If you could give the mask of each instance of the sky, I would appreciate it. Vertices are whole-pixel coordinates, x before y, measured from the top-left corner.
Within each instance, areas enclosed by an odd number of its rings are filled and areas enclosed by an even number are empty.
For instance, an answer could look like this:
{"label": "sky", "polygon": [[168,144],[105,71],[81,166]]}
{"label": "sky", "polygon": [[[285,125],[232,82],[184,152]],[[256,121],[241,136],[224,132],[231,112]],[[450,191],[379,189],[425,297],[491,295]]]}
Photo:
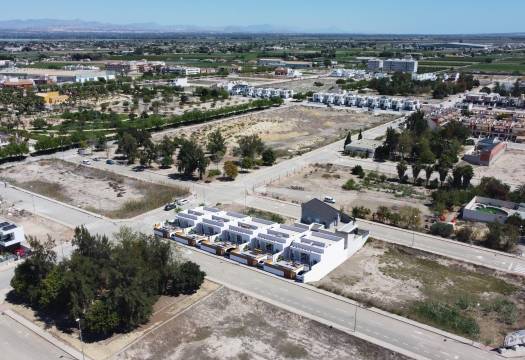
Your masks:
{"label": "sky", "polygon": [[334,0],[327,1],[313,0],[122,0],[92,0],[86,1],[62,0],[21,0],[17,1],[3,1],[0,13],[0,20],[29,19],[77,19],[110,23],[114,24],[147,23],[153,22],[161,25],[240,26],[265,24],[302,30],[318,31],[324,29],[333,29],[353,33],[407,33],[436,34],[525,32],[525,0],[501,0],[496,2],[489,0]]}

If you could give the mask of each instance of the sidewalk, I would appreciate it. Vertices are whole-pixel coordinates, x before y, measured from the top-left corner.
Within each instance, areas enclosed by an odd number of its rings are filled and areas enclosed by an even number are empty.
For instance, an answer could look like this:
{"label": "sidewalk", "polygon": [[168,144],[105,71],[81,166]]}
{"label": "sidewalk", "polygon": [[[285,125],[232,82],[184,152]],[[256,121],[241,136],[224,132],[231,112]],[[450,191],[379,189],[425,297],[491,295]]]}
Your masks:
{"label": "sidewalk", "polygon": [[57,339],[47,332],[15,312],[9,309],[2,311],[2,313],[25,327],[56,347],[60,349],[73,357],[78,360],[91,360],[90,358],[84,355],[80,352],[68,345]]}

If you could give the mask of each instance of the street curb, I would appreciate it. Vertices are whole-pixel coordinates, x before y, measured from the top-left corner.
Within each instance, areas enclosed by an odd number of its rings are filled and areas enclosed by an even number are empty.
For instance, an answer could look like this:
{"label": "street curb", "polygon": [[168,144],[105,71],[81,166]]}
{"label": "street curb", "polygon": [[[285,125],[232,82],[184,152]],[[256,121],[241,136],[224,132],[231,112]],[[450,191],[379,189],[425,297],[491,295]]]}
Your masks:
{"label": "street curb", "polygon": [[210,276],[205,276],[210,280],[230,289],[265,302],[284,310],[312,320],[343,332],[360,339],[389,350],[409,357],[418,360],[429,360],[429,359],[394,345],[372,337],[349,328],[333,323],[315,315],[304,312],[287,305],[254,293],[223,282]]}
{"label": "street curb", "polygon": [[[492,249],[470,244],[465,243],[428,234],[419,232],[415,232],[420,236],[423,236],[437,241],[441,241],[482,251],[489,252],[498,255],[505,256],[511,258],[521,259],[519,256],[512,254],[499,251]],[[401,231],[406,231],[407,233],[411,233],[411,230],[404,229],[381,223],[363,219],[358,218],[357,221],[361,221],[367,223],[381,226],[389,229]]]}
{"label": "street curb", "polygon": [[84,359],[91,360],[89,357],[84,355],[80,352],[56,338],[49,333],[10,309],[5,309],[2,313],[34,333],[40,337],[54,346],[68,354],[78,360],[82,360]]}
{"label": "street curb", "polygon": [[[367,310],[386,317],[418,328],[450,339],[458,342],[484,351],[488,351],[486,346],[463,337],[415,321],[374,307],[367,307],[357,301],[320,289],[308,284],[300,283],[286,279],[254,267],[239,263],[228,258],[215,255],[194,247],[173,241],[178,245],[183,247],[211,257],[229,262],[231,264],[239,266],[290,284],[330,297],[334,299],[354,306],[358,306],[363,309]],[[213,278],[214,277],[205,276],[210,280],[221,284],[225,286],[230,286]],[[279,303],[273,302],[274,305]],[[165,240],[174,241],[169,239]]]}

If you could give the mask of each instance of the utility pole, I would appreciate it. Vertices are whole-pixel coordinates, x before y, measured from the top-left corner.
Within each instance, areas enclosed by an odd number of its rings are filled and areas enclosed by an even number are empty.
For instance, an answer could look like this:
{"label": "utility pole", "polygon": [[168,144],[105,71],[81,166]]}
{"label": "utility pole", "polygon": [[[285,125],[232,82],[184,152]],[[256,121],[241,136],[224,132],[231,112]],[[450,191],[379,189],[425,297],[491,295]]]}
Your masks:
{"label": "utility pole", "polygon": [[78,322],[79,333],[81,345],[82,359],[85,360],[84,349],[83,342],[82,331],[80,321],[82,319],[78,318],[76,320],[77,324]]}

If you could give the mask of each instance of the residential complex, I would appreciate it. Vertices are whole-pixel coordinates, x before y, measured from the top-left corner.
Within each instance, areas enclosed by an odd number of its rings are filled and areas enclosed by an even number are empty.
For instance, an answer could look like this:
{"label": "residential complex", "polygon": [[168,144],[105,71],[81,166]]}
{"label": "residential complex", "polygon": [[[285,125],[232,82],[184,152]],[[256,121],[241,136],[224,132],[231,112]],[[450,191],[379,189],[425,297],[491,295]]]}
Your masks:
{"label": "residential complex", "polygon": [[369,233],[358,229],[355,221],[347,217],[331,230],[326,229],[324,225],[313,222],[309,224],[295,223],[290,225],[280,224],[234,212],[208,207],[200,207],[179,212],[173,220],[155,226],[154,231],[156,236],[172,239],[186,245],[195,246],[207,252],[221,256],[226,256],[235,261],[252,266],[257,266],[268,272],[291,279],[307,282],[318,281],[360,249],[368,239]]}
{"label": "residential complex", "polygon": [[393,98],[385,96],[364,96],[349,92],[344,92],[340,93],[314,93],[311,100],[316,103],[322,103],[330,105],[349,106],[354,106],[363,108],[378,109],[382,109],[386,110],[389,109],[399,111],[403,110],[410,111],[418,110],[421,106],[419,100],[415,99]]}
{"label": "residential complex", "polygon": [[261,98],[271,98],[278,97],[286,99],[292,98],[294,94],[294,90],[275,88],[267,88],[257,87],[251,86],[245,83],[230,82],[219,85],[233,95],[239,95],[248,97]]}
{"label": "residential complex", "polygon": [[400,72],[417,73],[418,67],[418,61],[411,59],[389,59],[385,60],[375,59],[369,59],[367,63],[368,70],[373,71],[396,72]]}
{"label": "residential complex", "polygon": [[141,73],[152,71],[159,71],[166,66],[165,62],[159,61],[152,61],[142,60],[140,61],[122,61],[110,62],[106,63],[106,70],[114,72],[121,75],[125,75]]}

